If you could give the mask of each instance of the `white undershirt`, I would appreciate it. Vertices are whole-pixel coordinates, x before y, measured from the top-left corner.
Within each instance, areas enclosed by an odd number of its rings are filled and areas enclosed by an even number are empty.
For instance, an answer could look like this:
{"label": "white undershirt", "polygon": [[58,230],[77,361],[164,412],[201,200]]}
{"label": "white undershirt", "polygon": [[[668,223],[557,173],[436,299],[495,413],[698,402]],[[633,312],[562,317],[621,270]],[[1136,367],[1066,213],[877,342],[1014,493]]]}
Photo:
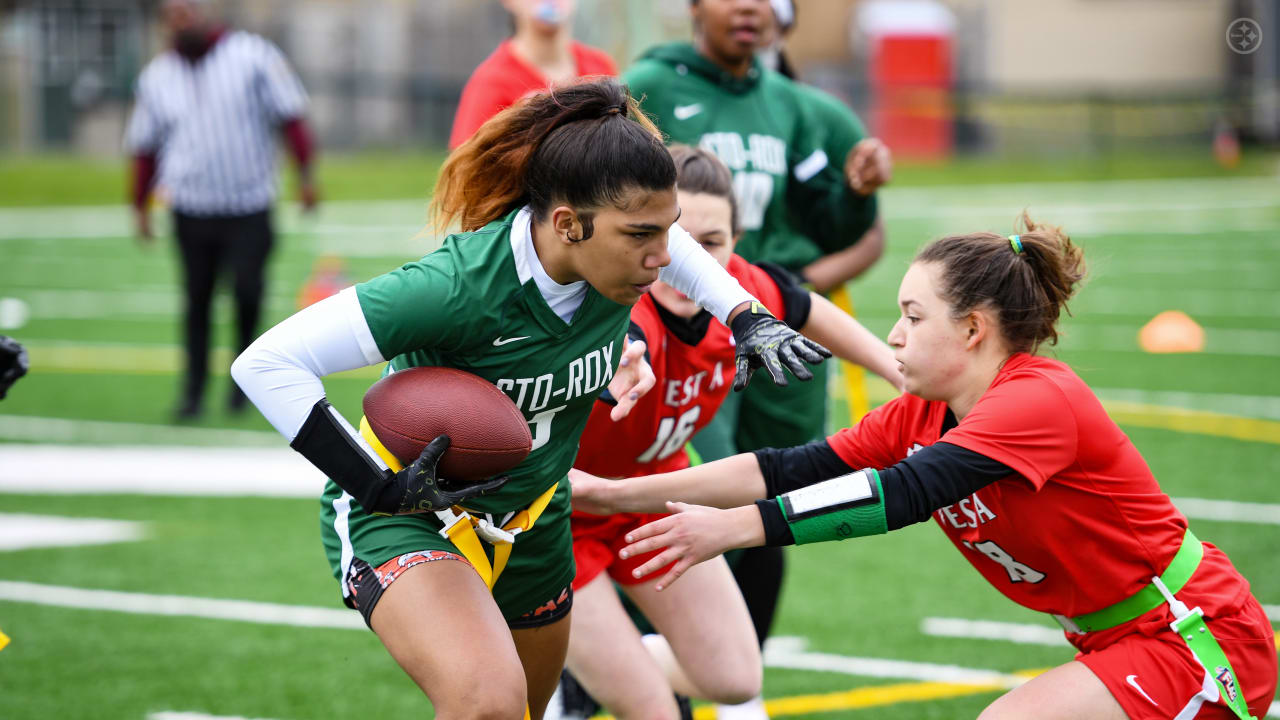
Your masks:
{"label": "white undershirt", "polygon": [[522,243],[529,261],[528,265],[534,280],[542,296],[554,313],[564,322],[569,323],[587,295],[588,283],[584,280],[563,284],[558,283],[549,276],[537,254],[532,235],[532,214],[526,208],[517,215],[512,227],[513,243]]}
{"label": "white undershirt", "polygon": [[[275,428],[291,442],[317,402],[325,396],[321,376],[385,362],[369,328],[354,287],[350,287],[308,307],[267,330],[237,358],[230,369],[233,379]],[[679,225],[673,225],[667,237],[671,263],[659,271],[659,278],[725,321],[733,307],[756,300]],[[537,256],[531,240],[531,214],[527,208],[518,213],[512,229],[512,249],[517,255],[517,269],[523,283],[532,277],[552,310],[567,323],[581,304],[588,288],[585,280],[561,286],[549,277]]]}

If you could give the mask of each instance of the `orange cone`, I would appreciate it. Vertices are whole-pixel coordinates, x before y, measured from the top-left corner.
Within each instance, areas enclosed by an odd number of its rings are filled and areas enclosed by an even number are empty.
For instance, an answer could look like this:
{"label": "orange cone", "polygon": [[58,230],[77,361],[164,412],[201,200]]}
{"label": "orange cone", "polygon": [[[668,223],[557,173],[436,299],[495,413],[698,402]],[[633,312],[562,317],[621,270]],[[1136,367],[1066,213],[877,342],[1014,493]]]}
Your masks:
{"label": "orange cone", "polygon": [[341,258],[331,255],[322,255],[316,259],[311,274],[300,290],[297,300],[297,307],[301,309],[337,293],[352,284],[346,273],[345,263]]}
{"label": "orange cone", "polygon": [[1150,353],[1187,353],[1204,351],[1205,335],[1203,328],[1190,317],[1181,311],[1171,310],[1159,313],[1139,331],[1139,343],[1143,350]]}

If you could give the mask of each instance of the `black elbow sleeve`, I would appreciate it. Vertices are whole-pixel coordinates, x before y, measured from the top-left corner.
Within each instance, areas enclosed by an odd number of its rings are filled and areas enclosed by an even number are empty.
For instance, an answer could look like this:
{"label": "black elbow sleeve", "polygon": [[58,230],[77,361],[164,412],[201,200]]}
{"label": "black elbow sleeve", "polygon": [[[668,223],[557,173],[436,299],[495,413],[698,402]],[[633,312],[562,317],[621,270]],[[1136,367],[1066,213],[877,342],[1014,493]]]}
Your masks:
{"label": "black elbow sleeve", "polygon": [[772,498],[790,491],[848,473],[854,470],[838,456],[824,439],[803,445],[784,449],[766,448],[754,451],[766,486],[766,496]]}
{"label": "black elbow sleeve", "polygon": [[315,404],[290,446],[302,455],[360,503],[368,512],[389,512],[388,507],[395,508],[394,493],[389,477],[391,473],[373,460],[350,434],[328,401],[322,398]]}

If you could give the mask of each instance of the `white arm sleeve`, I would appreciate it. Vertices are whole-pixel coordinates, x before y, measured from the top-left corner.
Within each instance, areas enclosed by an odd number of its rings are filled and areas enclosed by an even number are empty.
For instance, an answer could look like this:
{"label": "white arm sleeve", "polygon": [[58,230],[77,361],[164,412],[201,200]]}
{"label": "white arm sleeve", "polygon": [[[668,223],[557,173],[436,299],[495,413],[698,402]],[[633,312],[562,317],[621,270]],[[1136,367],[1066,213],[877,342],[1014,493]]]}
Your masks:
{"label": "white arm sleeve", "polygon": [[362,312],[354,287],[349,287],[337,294],[305,308],[267,331],[243,352],[231,366],[231,374],[234,380],[274,427],[292,442],[314,406],[325,394],[320,378],[326,375],[384,362]]}
{"label": "white arm sleeve", "polygon": [[677,223],[672,226],[668,235],[668,251],[671,257],[671,263],[660,270],[659,279],[683,293],[727,325],[729,312],[742,303],[756,300],[728,272]]}

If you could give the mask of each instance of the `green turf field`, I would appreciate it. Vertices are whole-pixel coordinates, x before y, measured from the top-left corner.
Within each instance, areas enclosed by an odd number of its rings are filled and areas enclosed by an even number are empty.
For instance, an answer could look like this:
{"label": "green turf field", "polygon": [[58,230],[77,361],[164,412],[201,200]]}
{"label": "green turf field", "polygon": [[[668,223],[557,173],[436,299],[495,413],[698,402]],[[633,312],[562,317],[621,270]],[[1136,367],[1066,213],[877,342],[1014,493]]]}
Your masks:
{"label": "green turf field", "polygon": [[[344,613],[318,543],[317,501],[301,497],[211,497],[197,489],[218,458],[285,447],[259,416],[228,417],[222,408],[229,354],[229,303],[217,305],[216,346],[222,349],[205,422],[177,428],[166,423],[178,384],[178,291],[174,250],[164,238],[146,249],[133,242],[114,166],[27,159],[24,174],[0,166],[0,298],[18,298],[30,313],[21,327],[0,328],[30,348],[33,370],[0,405],[0,512],[0,630],[13,640],[0,654],[0,718],[174,718],[170,713],[293,720],[368,713],[421,717],[428,704],[353,613]],[[1073,160],[1068,170],[976,161],[948,168],[905,168],[883,198],[890,250],[852,293],[863,322],[882,335],[894,321],[896,284],[916,247],[940,233],[982,229],[1010,232],[1017,212],[1063,225],[1085,249],[1092,271],[1056,352],[1094,386],[1204,539],[1224,547],[1280,621],[1280,579],[1273,575],[1280,539],[1280,311],[1280,195],[1275,156],[1258,156],[1234,176],[1191,161],[1129,160],[1104,168]],[[1017,674],[1070,660],[1070,649],[1053,641],[1052,621],[1014,606],[986,585],[931,524],[882,537],[792,550],[776,643],[767,654],[766,693],[776,717],[973,718]],[[269,322],[291,313],[299,286],[321,253],[345,257],[351,279],[362,279],[431,249],[434,240],[421,234],[434,156],[373,157],[328,159],[325,204],[317,218],[301,218],[286,204],[276,216],[281,235],[271,272]],[[109,519],[141,538],[62,547],[15,548],[12,531],[32,519]],[[1137,347],[1138,329],[1160,311],[1184,310],[1205,328],[1206,350],[1193,355],[1150,355]],[[66,483],[127,463],[173,487],[162,494],[60,494]],[[351,418],[375,370],[328,379],[330,398]],[[39,442],[72,445],[42,467],[27,461]],[[134,455],[84,453],[97,444],[130,446]],[[0,325],[21,319],[15,303],[0,300]],[[978,636],[1017,629],[1026,643]],[[887,387],[872,385],[871,398],[884,401]]]}

